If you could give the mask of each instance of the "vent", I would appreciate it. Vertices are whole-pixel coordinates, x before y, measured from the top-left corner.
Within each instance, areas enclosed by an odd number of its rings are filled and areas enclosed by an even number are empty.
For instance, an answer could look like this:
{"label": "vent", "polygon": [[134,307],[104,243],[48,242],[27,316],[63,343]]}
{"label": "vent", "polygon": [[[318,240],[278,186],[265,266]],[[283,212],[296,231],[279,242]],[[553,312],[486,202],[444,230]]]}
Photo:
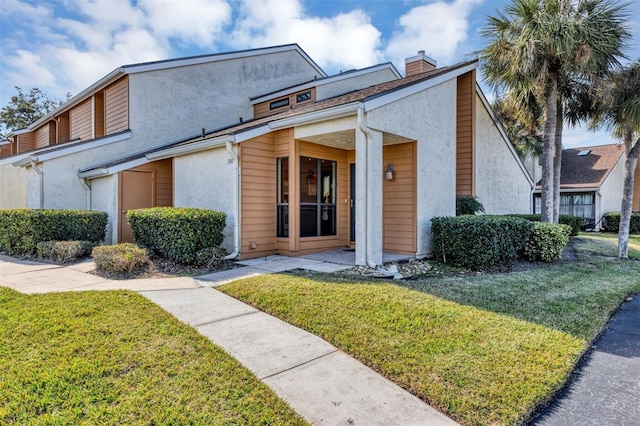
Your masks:
{"label": "vent", "polygon": [[590,154],[591,150],[586,149],[588,150],[583,150],[579,151],[577,155],[580,156],[586,156]]}

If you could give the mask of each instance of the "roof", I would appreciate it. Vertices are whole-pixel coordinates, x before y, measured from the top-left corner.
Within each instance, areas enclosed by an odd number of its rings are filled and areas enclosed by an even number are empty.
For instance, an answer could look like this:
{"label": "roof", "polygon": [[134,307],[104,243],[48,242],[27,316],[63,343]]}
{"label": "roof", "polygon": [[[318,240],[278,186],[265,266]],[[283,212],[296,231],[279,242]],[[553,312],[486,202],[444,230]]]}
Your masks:
{"label": "roof", "polygon": [[[610,144],[608,145],[594,146],[563,150],[561,170],[561,189],[585,189],[590,188],[597,189],[602,185],[625,152],[623,144]],[[583,153],[590,151],[584,155],[579,155],[582,151]],[[540,182],[538,182],[538,190],[540,186]]]}
{"label": "roof", "polygon": [[269,47],[252,49],[237,51],[170,59],[151,62],[124,65],[116,69],[85,89],[53,111],[31,124],[25,129],[19,129],[13,132],[15,134],[23,133],[27,131],[35,129],[50,120],[55,116],[85,100],[96,91],[110,84],[125,75],[172,68],[234,59],[286,51],[297,51],[318,73],[321,78],[326,77],[326,73],[303,51],[297,43]]}

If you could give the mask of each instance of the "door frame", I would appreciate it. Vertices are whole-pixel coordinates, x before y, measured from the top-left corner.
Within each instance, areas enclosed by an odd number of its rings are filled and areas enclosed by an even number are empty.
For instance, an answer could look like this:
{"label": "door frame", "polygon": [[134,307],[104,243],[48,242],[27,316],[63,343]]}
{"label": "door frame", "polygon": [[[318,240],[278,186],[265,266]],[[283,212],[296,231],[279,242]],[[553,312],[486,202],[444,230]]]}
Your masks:
{"label": "door frame", "polygon": [[151,174],[151,207],[156,205],[155,183],[156,183],[156,170],[125,170],[119,173],[118,186],[118,205],[117,214],[119,219],[118,222],[118,243],[122,242],[122,235],[124,216],[125,212],[123,212],[123,197],[124,193],[123,189],[124,173],[147,173]]}

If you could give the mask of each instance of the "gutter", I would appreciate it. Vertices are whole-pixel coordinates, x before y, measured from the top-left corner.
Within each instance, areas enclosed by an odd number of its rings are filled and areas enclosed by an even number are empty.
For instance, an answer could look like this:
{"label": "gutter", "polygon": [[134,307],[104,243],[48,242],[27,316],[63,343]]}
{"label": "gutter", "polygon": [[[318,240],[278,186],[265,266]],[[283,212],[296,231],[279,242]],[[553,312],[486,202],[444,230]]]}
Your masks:
{"label": "gutter", "polygon": [[40,177],[40,184],[39,205],[39,209],[43,209],[44,207],[44,177],[43,170],[38,167],[35,161],[31,160],[31,163],[30,161],[31,166],[36,172]]}
{"label": "gutter", "polygon": [[203,139],[199,141],[182,145],[156,152],[146,154],[145,157],[149,160],[154,161],[194,153],[200,151],[224,146],[229,142],[235,142],[235,138],[234,135],[224,135],[208,139]]}
{"label": "gutter", "polygon": [[233,252],[225,257],[225,260],[229,260],[234,259],[238,256],[240,248],[240,235],[239,230],[240,220],[239,216],[240,208],[240,198],[239,194],[240,186],[240,172],[237,153],[234,150],[232,141],[226,141],[226,150],[236,166],[233,169],[233,186],[234,200],[233,204],[234,224],[234,231],[233,235],[234,243],[234,247]]}
{"label": "gutter", "polygon": [[91,210],[91,187],[88,183],[86,178],[79,178],[81,184],[84,189],[85,189],[86,193],[86,208],[87,210]]}
{"label": "gutter", "polygon": [[[365,221],[367,238],[364,245],[365,253],[365,259],[368,266],[377,270],[377,265],[370,260],[370,240],[369,236],[372,235],[372,231],[370,222],[368,218],[369,205],[370,201],[367,189],[367,202],[365,208]],[[357,122],[358,128],[362,131],[365,136],[365,157],[368,163],[369,160],[368,155],[368,141],[371,136],[370,130],[365,123],[364,110],[363,106],[358,106],[357,111]],[[365,165],[365,181],[368,186],[368,169]]]}

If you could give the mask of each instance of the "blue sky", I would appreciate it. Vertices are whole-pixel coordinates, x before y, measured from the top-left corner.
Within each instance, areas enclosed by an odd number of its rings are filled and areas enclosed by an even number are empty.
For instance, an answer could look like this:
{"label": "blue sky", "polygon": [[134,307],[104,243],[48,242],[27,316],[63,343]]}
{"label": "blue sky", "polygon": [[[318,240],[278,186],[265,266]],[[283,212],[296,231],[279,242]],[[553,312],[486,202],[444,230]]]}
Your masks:
{"label": "blue sky", "polygon": [[[4,106],[15,92],[13,86],[41,88],[53,97],[62,98],[68,92],[75,94],[121,65],[147,61],[267,46],[296,42],[329,74],[391,60],[403,74],[404,59],[422,49],[442,66],[468,59],[485,44],[478,31],[486,24],[486,17],[505,7],[511,0],[195,0],[59,0],[37,1],[0,0],[0,105]],[[577,129],[566,129],[564,143],[567,148],[613,142],[604,132],[592,133]],[[628,53],[631,58],[640,57],[640,0],[633,0],[629,9],[633,43]]]}

